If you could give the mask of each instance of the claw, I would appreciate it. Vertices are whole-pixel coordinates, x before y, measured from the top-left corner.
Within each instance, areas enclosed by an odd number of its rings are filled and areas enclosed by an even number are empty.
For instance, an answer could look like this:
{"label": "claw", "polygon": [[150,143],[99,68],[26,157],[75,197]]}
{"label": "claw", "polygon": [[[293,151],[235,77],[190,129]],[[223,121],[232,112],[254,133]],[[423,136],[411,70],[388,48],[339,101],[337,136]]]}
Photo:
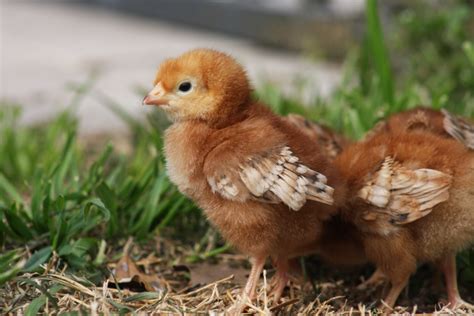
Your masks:
{"label": "claw", "polygon": [[468,303],[459,297],[454,300],[455,301],[448,303],[455,309],[462,309],[467,310],[471,312],[474,311],[474,305],[469,303]]}
{"label": "claw", "polygon": [[379,285],[383,282],[386,281],[386,277],[384,273],[378,268],[377,268],[375,272],[366,280],[357,286],[357,290],[366,290],[371,287],[375,287]]}

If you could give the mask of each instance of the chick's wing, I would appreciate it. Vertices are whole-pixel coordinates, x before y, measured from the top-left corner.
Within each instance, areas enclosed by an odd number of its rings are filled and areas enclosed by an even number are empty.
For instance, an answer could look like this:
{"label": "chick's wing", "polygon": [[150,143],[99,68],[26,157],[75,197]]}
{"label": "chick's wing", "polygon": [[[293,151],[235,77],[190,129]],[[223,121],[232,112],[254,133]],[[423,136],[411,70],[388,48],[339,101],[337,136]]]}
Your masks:
{"label": "chick's wing", "polygon": [[267,203],[283,203],[287,205],[293,210],[299,210],[308,200],[312,200],[327,204],[333,204],[333,188],[327,185],[327,180],[325,176],[313,170],[301,163],[288,146],[279,146],[245,157],[232,157],[206,170],[208,182],[213,192],[227,199],[239,201],[256,200]]}
{"label": "chick's wing", "polygon": [[471,149],[474,149],[474,124],[457,117],[446,110],[443,109],[442,112],[444,115],[444,127],[447,133],[449,133],[452,137],[456,139]]}
{"label": "chick's wing", "polygon": [[[395,161],[392,157],[387,157],[384,161],[381,167],[362,188],[358,193],[358,197],[362,198],[365,202],[376,207],[372,209],[364,214],[364,219],[369,220],[375,220],[379,218],[385,218],[389,220],[391,224],[396,224],[403,225],[414,221],[430,213],[433,207],[449,198],[449,189],[452,181],[452,177],[445,173],[431,169],[421,169],[411,170],[402,166],[399,162]],[[383,213],[390,216],[377,216],[377,213]]]}
{"label": "chick's wing", "polygon": [[296,127],[302,132],[314,140],[317,141],[329,159],[333,160],[349,143],[347,139],[341,135],[336,133],[326,126],[311,121],[298,114],[289,114],[288,116],[281,118],[285,121],[291,124]]}

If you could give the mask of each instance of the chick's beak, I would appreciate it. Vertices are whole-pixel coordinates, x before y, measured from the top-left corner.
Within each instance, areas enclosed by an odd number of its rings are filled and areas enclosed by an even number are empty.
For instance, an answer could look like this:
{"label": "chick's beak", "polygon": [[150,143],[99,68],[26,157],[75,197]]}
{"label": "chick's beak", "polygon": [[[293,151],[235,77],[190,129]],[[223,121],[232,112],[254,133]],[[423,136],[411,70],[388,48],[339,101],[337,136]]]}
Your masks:
{"label": "chick's beak", "polygon": [[159,82],[148,94],[143,100],[143,104],[146,105],[152,105],[159,106],[168,104],[168,100],[165,96],[165,92],[160,82]]}

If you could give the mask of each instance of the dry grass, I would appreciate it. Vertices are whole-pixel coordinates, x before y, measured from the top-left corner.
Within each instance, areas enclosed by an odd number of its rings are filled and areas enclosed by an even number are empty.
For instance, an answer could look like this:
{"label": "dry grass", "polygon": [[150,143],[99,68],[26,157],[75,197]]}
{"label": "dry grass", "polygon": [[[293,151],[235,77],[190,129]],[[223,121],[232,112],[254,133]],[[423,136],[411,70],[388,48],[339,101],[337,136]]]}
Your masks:
{"label": "dry grass", "polygon": [[[38,287],[21,281],[9,283],[2,291],[5,307],[4,311],[9,314],[24,313],[32,298],[42,294],[44,288],[48,288],[53,284],[60,284],[63,288],[54,294],[54,301],[50,299],[46,304],[44,312],[49,313],[53,311],[59,313],[73,311],[83,311],[89,314],[96,315],[100,313],[107,314],[114,313],[118,311],[124,312],[170,314],[188,315],[195,314],[221,314],[232,305],[238,297],[241,288],[232,283],[232,276],[219,280],[187,293],[159,292],[154,295],[145,295],[125,289],[120,290],[109,287],[109,280],[104,281],[102,286],[83,286],[88,281],[69,275],[51,270],[49,273],[41,275],[25,275],[24,277],[36,283]],[[262,286],[257,302],[246,302],[246,313],[253,314],[268,314],[272,313],[325,314],[331,313],[349,315],[356,313],[371,313],[363,305],[353,308],[346,306],[335,308],[331,303],[344,298],[338,297],[324,301],[316,299],[304,306],[299,298],[288,298],[282,303],[272,306],[266,297],[266,292]],[[291,289],[298,297],[298,289]]]}
{"label": "dry grass", "polygon": [[[206,273],[207,266],[203,269],[197,269],[203,265],[209,265],[214,270],[221,270],[222,274],[234,271],[238,274],[243,271],[244,259],[241,255],[225,254],[211,260],[218,264],[203,263],[197,264],[183,264],[186,253],[182,248],[167,244],[167,251],[159,251],[155,246],[145,245],[141,247],[134,246],[131,255],[144,275],[156,278],[160,283],[160,288],[155,291],[147,291],[139,279],[123,281],[112,277],[95,284],[85,278],[69,273],[66,266],[53,257],[49,263],[43,266],[44,272],[24,274],[9,282],[0,291],[0,313],[5,314],[21,314],[35,312],[37,308],[47,314],[54,313],[74,312],[78,314],[105,315],[120,313],[193,315],[198,314],[221,315],[239,299],[242,277],[227,275],[216,281],[210,281],[206,284],[196,284],[195,280],[202,280],[202,276],[195,275]],[[273,303],[266,293],[267,273],[271,276],[272,270],[266,271],[260,286],[257,300],[253,302],[246,301],[245,313],[267,315],[271,314],[288,315],[375,315],[379,313],[375,307],[381,292],[377,289],[362,292],[355,289],[354,285],[359,282],[360,269],[348,272],[330,272],[329,267],[323,266],[318,269],[323,277],[317,277],[314,288],[311,282],[302,282],[292,281],[286,290],[284,299],[278,304]],[[452,310],[445,306],[435,306],[428,304],[426,294],[423,301],[418,297],[412,301],[420,305],[407,308],[397,307],[393,313],[406,314],[415,314],[419,312],[428,312],[436,314],[458,314],[467,312],[460,310]],[[116,260],[108,264],[108,268],[116,274],[119,264]],[[123,256],[127,255],[131,244],[127,243]],[[407,305],[407,298],[402,296],[400,302]],[[177,256],[184,259],[172,259],[171,255]],[[110,258],[121,257],[118,253]],[[161,252],[162,258],[155,256]]]}

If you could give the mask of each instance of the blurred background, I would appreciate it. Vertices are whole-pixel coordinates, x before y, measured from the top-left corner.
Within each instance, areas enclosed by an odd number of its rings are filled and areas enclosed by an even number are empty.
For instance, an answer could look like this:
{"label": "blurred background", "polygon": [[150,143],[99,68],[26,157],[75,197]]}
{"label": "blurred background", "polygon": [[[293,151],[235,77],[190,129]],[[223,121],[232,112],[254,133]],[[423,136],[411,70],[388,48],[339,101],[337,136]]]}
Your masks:
{"label": "blurred background", "polygon": [[[90,84],[92,92],[87,94],[77,111],[80,118],[80,134],[125,130],[119,119],[103,106],[104,97],[112,98],[136,117],[146,112],[139,107],[141,94],[149,87],[155,71],[162,60],[196,47],[210,47],[231,53],[246,67],[253,82],[258,87],[270,83],[286,94],[295,95],[304,103],[312,103],[315,98],[328,96],[341,81],[341,65],[348,55],[356,50],[364,36],[364,0],[359,0],[1,0],[1,70],[0,100],[17,103],[24,108],[22,122],[35,122],[49,118],[72,102],[73,91],[79,85]],[[458,36],[463,27],[471,37],[473,21],[458,26],[468,20],[469,13],[459,11],[472,9],[472,1],[418,1],[390,0],[381,2],[379,11],[389,43],[396,40],[396,36],[428,31],[423,29],[431,27],[432,34],[436,35],[436,28],[448,28],[447,37]],[[418,22],[412,18],[414,14],[426,14],[425,9],[433,14],[433,21]],[[439,14],[451,15],[451,21],[440,21]],[[413,30],[400,29],[400,21]],[[450,13],[442,12],[447,8],[453,9]],[[394,62],[406,63],[401,58]]]}
{"label": "blurred background", "polygon": [[18,103],[24,108],[23,121],[29,122],[47,119],[71,102],[71,89],[80,84],[93,80],[92,93],[88,94],[78,110],[81,133],[124,130],[120,121],[101,104],[100,96],[106,95],[117,101],[136,117],[144,112],[138,91],[150,87],[155,71],[163,59],[177,55],[191,48],[208,47],[229,52],[245,65],[255,85],[272,82],[288,93],[294,92],[296,81],[307,80],[312,89],[306,89],[304,97],[308,100],[317,95],[328,95],[341,78],[340,62],[361,32],[361,19],[364,4],[362,0],[307,1],[303,0],[246,0],[242,1],[194,0],[91,0],[77,1],[1,0],[1,83],[0,98],[5,101]]}

